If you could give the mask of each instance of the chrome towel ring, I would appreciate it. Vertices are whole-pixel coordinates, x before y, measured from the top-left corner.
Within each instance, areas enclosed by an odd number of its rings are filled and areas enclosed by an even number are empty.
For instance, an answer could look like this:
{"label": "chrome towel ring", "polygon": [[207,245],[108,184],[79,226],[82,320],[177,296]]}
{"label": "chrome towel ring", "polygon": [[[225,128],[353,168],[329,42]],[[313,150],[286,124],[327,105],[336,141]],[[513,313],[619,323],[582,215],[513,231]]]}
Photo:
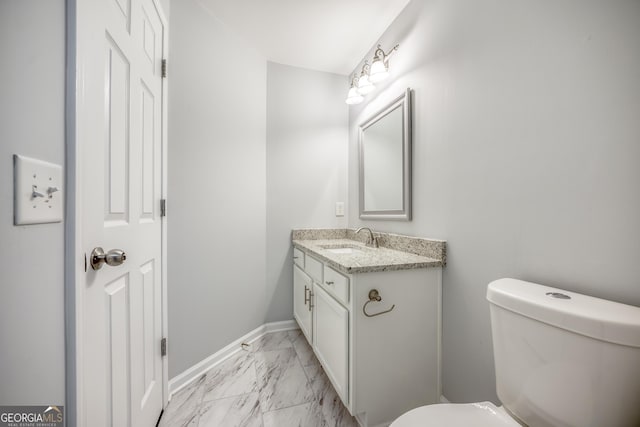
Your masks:
{"label": "chrome towel ring", "polygon": [[380,295],[379,294],[378,290],[374,289],[372,289],[371,291],[370,289],[368,296],[369,300],[364,304],[363,308],[363,312],[365,316],[369,317],[373,317],[387,313],[391,312],[395,307],[395,304],[392,305],[390,309],[373,314],[371,314],[367,313],[366,308],[369,303],[374,302],[380,302],[382,299]]}

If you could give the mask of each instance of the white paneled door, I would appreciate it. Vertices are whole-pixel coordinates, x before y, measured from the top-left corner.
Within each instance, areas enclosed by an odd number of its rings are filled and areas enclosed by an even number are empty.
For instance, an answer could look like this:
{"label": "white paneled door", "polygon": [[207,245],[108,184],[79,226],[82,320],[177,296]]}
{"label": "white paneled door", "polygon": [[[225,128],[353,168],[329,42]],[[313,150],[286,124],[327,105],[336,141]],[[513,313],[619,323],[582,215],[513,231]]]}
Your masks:
{"label": "white paneled door", "polygon": [[[161,350],[162,326],[162,220],[160,210],[162,190],[162,99],[163,95],[162,72],[164,21],[153,0],[76,0],[76,9],[76,161],[78,170],[76,188],[77,241],[87,257],[86,273],[79,274],[76,300],[77,338],[77,402],[78,426],[119,426],[150,427],[155,425],[163,406],[163,370]],[[120,265],[102,264],[101,269],[93,270],[91,252],[97,247],[123,250],[127,259]]]}

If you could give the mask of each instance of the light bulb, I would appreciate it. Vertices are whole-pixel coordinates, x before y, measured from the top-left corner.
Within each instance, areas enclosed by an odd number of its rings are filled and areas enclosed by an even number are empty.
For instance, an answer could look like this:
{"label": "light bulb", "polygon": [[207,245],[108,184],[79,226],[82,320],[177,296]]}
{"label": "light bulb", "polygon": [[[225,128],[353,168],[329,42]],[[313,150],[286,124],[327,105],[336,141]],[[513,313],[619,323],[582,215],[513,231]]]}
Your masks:
{"label": "light bulb", "polygon": [[369,80],[369,79],[368,75],[364,74],[365,75],[361,75],[360,79],[358,81],[358,91],[361,95],[365,95],[371,93],[374,89],[375,91],[375,87]]}
{"label": "light bulb", "polygon": [[357,89],[356,88],[352,86],[348,92],[348,96],[345,102],[350,105],[357,104],[361,103],[362,102],[364,98],[359,94]]}
{"label": "light bulb", "polygon": [[388,69],[383,60],[374,60],[371,66],[369,76],[369,81],[375,83],[382,81],[387,78],[389,74]]}

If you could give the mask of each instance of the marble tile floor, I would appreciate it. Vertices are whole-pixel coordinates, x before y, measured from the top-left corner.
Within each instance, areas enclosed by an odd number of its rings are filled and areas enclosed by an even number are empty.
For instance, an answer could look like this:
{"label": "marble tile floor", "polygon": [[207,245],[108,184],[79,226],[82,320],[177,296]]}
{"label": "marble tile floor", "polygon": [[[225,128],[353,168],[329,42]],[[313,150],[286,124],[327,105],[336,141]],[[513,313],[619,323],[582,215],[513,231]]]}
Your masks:
{"label": "marble tile floor", "polygon": [[213,368],[171,398],[159,424],[162,427],[359,427],[357,422],[343,405],[305,338],[299,330],[268,333],[254,342],[246,349]]}

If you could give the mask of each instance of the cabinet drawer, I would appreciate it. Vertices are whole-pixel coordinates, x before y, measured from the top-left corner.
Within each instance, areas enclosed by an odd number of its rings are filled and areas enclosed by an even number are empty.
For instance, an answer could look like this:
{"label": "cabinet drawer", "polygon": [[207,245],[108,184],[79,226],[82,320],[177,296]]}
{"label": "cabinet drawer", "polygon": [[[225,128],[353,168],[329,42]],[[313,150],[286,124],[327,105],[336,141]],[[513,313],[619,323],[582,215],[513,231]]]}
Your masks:
{"label": "cabinet drawer", "polygon": [[332,268],[324,265],[324,278],[323,287],[339,301],[346,305],[349,303],[349,278],[346,277]]}
{"label": "cabinet drawer", "polygon": [[293,248],[293,260],[296,265],[303,269],[305,268],[305,253],[297,248]]}
{"label": "cabinet drawer", "polygon": [[323,264],[319,261],[307,255],[305,258],[305,270],[308,275],[317,283],[322,283],[323,277]]}

